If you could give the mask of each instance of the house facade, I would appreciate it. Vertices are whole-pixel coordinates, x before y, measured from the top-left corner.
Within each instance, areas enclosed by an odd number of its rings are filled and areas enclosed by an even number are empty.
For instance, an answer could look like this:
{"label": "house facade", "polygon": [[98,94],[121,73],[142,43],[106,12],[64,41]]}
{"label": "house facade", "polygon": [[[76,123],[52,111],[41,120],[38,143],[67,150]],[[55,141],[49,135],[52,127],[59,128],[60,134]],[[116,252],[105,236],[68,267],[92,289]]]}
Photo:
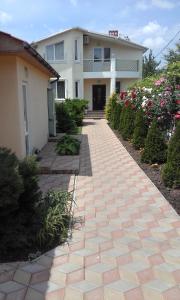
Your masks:
{"label": "house facade", "polygon": [[142,46],[121,38],[92,32],[77,27],[59,33],[35,42],[32,45],[55,70],[61,74],[61,78],[54,86],[55,98],[57,101],[67,98],[83,98],[89,100],[89,110],[102,110],[109,96],[114,92],[118,92],[127,88],[127,86],[136,80],[142,78],[142,55],[148,49]]}
{"label": "house facade", "polygon": [[11,149],[20,158],[33,153],[35,149],[39,150],[46,144],[51,128],[49,121],[48,102],[48,92],[50,89],[50,85],[49,81],[50,77],[59,78],[58,73],[26,42],[16,38],[4,32],[0,32],[0,147],[6,147]]}

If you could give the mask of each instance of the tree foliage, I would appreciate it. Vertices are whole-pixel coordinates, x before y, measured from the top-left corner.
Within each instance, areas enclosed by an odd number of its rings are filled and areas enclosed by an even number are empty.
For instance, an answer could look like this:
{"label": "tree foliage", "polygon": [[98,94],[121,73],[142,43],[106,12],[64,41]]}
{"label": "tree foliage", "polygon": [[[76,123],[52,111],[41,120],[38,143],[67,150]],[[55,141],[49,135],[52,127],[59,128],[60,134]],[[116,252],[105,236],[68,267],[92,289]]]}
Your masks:
{"label": "tree foliage", "polygon": [[176,45],[176,49],[169,49],[167,54],[164,55],[164,58],[168,64],[169,64],[180,61],[180,43],[177,43]]}
{"label": "tree foliage", "polygon": [[159,62],[156,61],[154,56],[152,52],[152,50],[150,50],[148,56],[145,55],[143,59],[143,78],[146,78],[144,77],[155,75],[157,72],[157,68],[160,64],[160,60]]}

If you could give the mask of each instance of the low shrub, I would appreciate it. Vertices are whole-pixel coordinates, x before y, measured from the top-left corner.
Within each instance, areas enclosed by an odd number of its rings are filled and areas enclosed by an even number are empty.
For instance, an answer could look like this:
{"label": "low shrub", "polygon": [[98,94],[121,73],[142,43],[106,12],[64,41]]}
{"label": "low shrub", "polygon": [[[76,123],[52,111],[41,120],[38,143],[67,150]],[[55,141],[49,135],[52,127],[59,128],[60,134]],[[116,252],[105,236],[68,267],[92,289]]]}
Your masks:
{"label": "low shrub", "polygon": [[132,138],[133,145],[135,149],[139,149],[143,147],[144,147],[145,141],[146,135],[147,137],[148,127],[146,117],[141,107],[136,113],[134,125],[133,140]]}
{"label": "low shrub", "polygon": [[35,206],[37,202],[40,199],[41,195],[38,184],[38,176],[39,170],[37,162],[35,157],[34,156],[31,156],[27,157],[23,160],[19,162],[19,172],[23,179],[24,191],[21,195],[20,194],[19,201],[20,209],[26,210],[28,212],[34,211]]}
{"label": "low shrub", "polygon": [[131,138],[134,130],[134,126],[135,112],[131,107],[130,104],[126,109],[123,121],[122,136],[124,140],[127,140]]}
{"label": "low shrub", "polygon": [[63,241],[67,236],[68,232],[69,223],[71,216],[71,212],[72,194],[68,192],[58,191],[53,191],[49,190],[46,194],[42,200],[39,204],[38,208],[41,216],[41,227],[38,233],[37,238],[40,247],[53,247],[53,245],[56,245]]}
{"label": "low shrub", "polygon": [[56,151],[58,155],[77,155],[79,154],[80,146],[80,141],[75,138],[72,137],[66,134],[61,138],[58,141],[56,145]]}
{"label": "low shrub", "polygon": [[8,149],[4,148],[0,148],[0,224],[3,216],[4,216],[8,218],[8,214],[9,215],[14,211],[18,209],[19,205],[18,201],[20,196],[24,190],[23,181],[23,179],[19,172],[19,162],[15,154],[13,153]]}
{"label": "low shrub", "polygon": [[164,140],[164,137],[158,127],[156,119],[153,119],[151,126],[148,131],[147,137],[145,141],[145,146],[144,151],[142,155],[141,160],[143,162],[152,164],[153,163],[162,163],[166,161],[167,153],[167,146]]}
{"label": "low shrub", "polygon": [[75,121],[70,113],[66,104],[64,103],[56,103],[55,108],[56,106],[56,119],[57,123],[56,126],[57,132],[64,133],[76,133],[77,131],[77,126]]}
{"label": "low shrub", "polygon": [[172,186],[176,187],[180,187],[180,122],[179,120],[174,134],[169,143],[167,157],[167,163],[163,166],[162,171],[162,178],[164,182],[164,184],[168,187],[172,187]]}
{"label": "low shrub", "polygon": [[66,99],[65,104],[72,118],[75,122],[77,126],[82,126],[83,120],[85,109],[89,108],[88,107],[88,101],[83,99]]}

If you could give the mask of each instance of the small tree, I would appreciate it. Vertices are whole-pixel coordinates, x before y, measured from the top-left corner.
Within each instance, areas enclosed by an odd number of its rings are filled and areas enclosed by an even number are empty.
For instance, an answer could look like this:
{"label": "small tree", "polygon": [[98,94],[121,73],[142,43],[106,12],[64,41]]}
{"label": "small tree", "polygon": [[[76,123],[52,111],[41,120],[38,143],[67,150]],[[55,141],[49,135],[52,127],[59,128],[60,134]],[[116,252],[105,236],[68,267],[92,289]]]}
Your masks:
{"label": "small tree", "polygon": [[143,147],[144,147],[145,139],[147,135],[148,128],[144,112],[141,107],[137,112],[135,118],[134,128],[133,139],[133,144],[135,148],[135,149],[139,149]]}
{"label": "small tree", "polygon": [[119,125],[118,129],[121,134],[124,128],[124,126],[126,115],[127,107],[124,105],[122,108],[121,112]]}
{"label": "small tree", "polygon": [[169,187],[175,186],[176,187],[180,187],[180,122],[178,122],[175,132],[172,138],[171,139],[168,147],[167,162],[162,169],[162,178],[164,182],[165,185]]}
{"label": "small tree", "polygon": [[109,99],[105,107],[105,112],[106,118],[111,125],[113,115],[117,100],[117,95],[118,94],[114,93],[109,97]]}
{"label": "small tree", "polygon": [[122,105],[120,103],[116,103],[116,107],[114,109],[112,121],[112,127],[116,130],[118,129],[120,121],[120,117],[122,108]]}
{"label": "small tree", "polygon": [[154,56],[153,55],[152,50],[150,50],[148,56],[144,56],[143,63],[143,78],[148,77],[146,76],[151,76],[157,73],[157,68],[160,64],[162,62],[158,62],[156,61]]}
{"label": "small tree", "polygon": [[165,143],[164,138],[161,132],[158,127],[156,119],[153,119],[151,126],[148,131],[147,137],[145,141],[145,146],[144,151],[141,158],[142,162],[153,164],[151,163],[162,163],[166,161],[167,151],[167,146]]}
{"label": "small tree", "polygon": [[133,133],[134,127],[134,122],[135,112],[131,107],[129,104],[127,108],[126,107],[126,112],[124,118],[124,126],[122,130],[122,135],[123,139],[127,140],[131,138]]}
{"label": "small tree", "polygon": [[180,43],[178,43],[177,42],[176,47],[175,51],[174,49],[169,49],[168,53],[164,55],[164,57],[168,64],[173,63],[179,61],[180,61]]}

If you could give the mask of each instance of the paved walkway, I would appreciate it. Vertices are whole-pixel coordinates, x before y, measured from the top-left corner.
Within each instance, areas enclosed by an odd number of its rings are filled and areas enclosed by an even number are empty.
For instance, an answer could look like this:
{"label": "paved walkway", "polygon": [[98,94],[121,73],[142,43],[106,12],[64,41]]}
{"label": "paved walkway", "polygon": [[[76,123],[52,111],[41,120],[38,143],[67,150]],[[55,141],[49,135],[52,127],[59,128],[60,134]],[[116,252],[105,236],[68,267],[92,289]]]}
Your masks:
{"label": "paved walkway", "polygon": [[77,187],[76,191],[77,203],[75,214],[77,221],[73,234],[73,238],[69,245],[57,248],[40,257],[36,262],[20,266],[12,276],[12,280],[0,284],[0,300],[6,295],[8,300],[16,299],[35,300],[59,300],[63,299],[68,300],[139,300],[143,299],[148,300],[164,299],[169,300],[180,300],[180,294],[179,286],[180,280],[180,232],[180,221],[176,213],[124,148],[107,125],[105,120],[88,120],[83,130],[82,156],[80,174],[77,179]]}

